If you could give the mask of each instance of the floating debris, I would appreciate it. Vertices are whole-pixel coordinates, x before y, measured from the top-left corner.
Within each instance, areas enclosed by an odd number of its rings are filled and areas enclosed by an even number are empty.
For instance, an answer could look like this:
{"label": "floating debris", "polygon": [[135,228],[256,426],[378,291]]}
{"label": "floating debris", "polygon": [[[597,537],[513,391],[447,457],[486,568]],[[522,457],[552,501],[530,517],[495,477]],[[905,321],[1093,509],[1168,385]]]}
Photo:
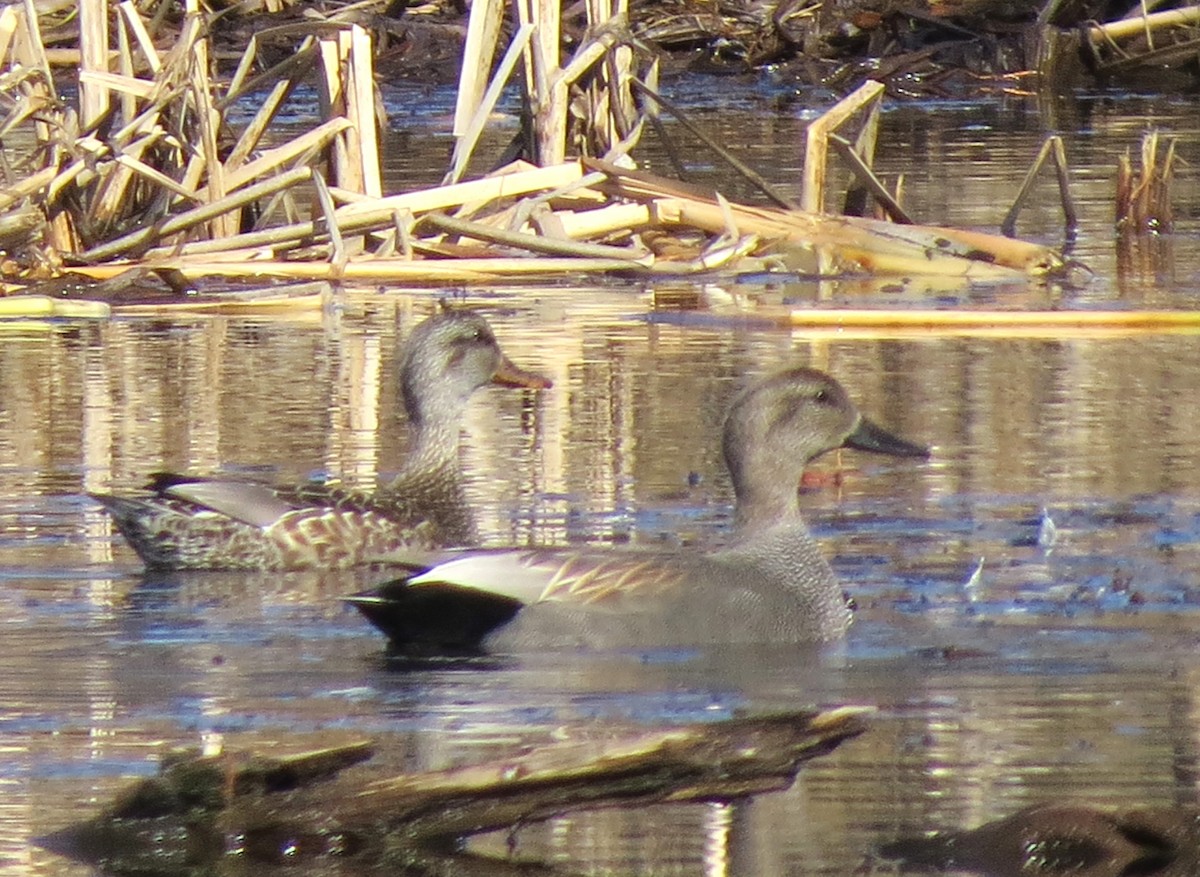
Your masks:
{"label": "floating debris", "polygon": [[983,573],[985,562],[985,558],[981,556],[976,567],[963,586],[964,589],[970,602],[977,602],[980,598],[979,590],[982,584]]}
{"label": "floating debris", "polygon": [[[0,10],[0,32],[13,35],[0,49],[0,72],[9,87],[7,129],[27,128],[29,148],[0,171],[0,247],[10,255],[2,265],[13,290],[67,270],[103,278],[136,264],[172,272],[181,283],[199,277],[397,280],[432,285],[599,273],[682,275],[775,271],[816,275],[935,276],[963,283],[1047,276],[1067,270],[1062,255],[1050,248],[979,233],[825,213],[828,152],[843,155],[855,177],[853,188],[905,221],[897,200],[870,171],[884,87],[867,82],[809,128],[800,210],[715,143],[711,147],[777,204],[771,208],[730,203],[720,194],[636,171],[631,154],[652,114],[633,100],[684,116],[657,93],[657,64],[601,5],[587,4],[588,27],[567,58],[561,53],[557,16],[520,23],[500,60],[503,0],[485,0],[473,8],[466,41],[479,49],[461,71],[454,125],[457,146],[443,186],[384,196],[380,179],[372,32],[336,18],[296,25],[294,53],[252,77],[265,60],[262,42],[253,36],[228,81],[217,75],[209,20],[191,0],[174,34],[145,19],[131,3],[101,29],[81,29],[79,110],[58,96],[31,5],[9,5]],[[533,161],[515,160],[481,178],[464,180],[479,136],[509,76],[524,75],[531,127],[520,151]],[[263,139],[292,91],[312,76],[321,92],[324,116],[311,130],[268,148]],[[264,95],[255,116],[239,129],[224,112],[249,93]],[[120,74],[110,69],[108,25],[115,29]]]}
{"label": "floating debris", "polygon": [[1038,529],[1037,541],[1037,545],[1049,554],[1057,541],[1058,535],[1058,530],[1046,507],[1043,507]]}

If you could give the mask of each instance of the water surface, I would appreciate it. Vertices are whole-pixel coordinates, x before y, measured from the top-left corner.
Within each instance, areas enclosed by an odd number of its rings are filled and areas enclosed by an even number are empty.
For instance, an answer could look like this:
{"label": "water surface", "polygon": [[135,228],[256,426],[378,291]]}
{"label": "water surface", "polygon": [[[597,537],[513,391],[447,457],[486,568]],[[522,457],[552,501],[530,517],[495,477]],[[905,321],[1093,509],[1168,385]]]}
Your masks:
{"label": "water surface", "polygon": [[[342,728],[385,737],[414,769],[468,763],[538,742],[813,704],[867,703],[881,709],[869,733],[809,767],[792,790],[743,803],[573,815],[516,833],[516,851],[596,873],[893,874],[872,851],[901,834],[978,824],[1048,798],[1117,805],[1195,802],[1200,519],[1200,353],[1191,334],[990,338],[854,336],[793,331],[752,319],[756,301],[889,303],[883,292],[747,277],[741,282],[630,282],[471,291],[514,360],[555,379],[550,392],[483,391],[470,408],[463,453],[482,530],[490,543],[573,541],[714,544],[728,531],[730,495],[716,440],[725,401],[749,378],[786,363],[808,363],[835,373],[874,420],[935,450],[929,463],[847,454],[824,460],[804,502],[811,525],[859,607],[847,642],[823,649],[536,656],[488,670],[436,665],[399,671],[383,660],[381,639],[337,598],[380,575],[147,575],[85,491],[133,485],[158,468],[335,478],[364,485],[400,466],[408,436],[397,402],[396,345],[433,305],[437,291],[358,289],[297,317],[201,316],[0,324],[0,752],[0,860],[12,874],[87,874],[28,840],[88,814],[131,777],[152,773],[163,751],[214,731],[237,738]],[[1107,163],[1152,124],[1194,135],[1195,111],[1173,101],[1089,97],[1058,113],[1016,98],[963,108],[909,105],[887,113],[881,163],[905,174],[914,212],[923,219],[994,230],[1043,132],[1061,125],[1078,164],[1083,222],[1076,251],[1098,274],[1088,286],[1027,285],[907,294],[911,304],[991,307],[1194,306],[1200,262],[1195,192],[1180,192],[1177,234],[1138,245],[1154,253],[1125,267],[1110,230]],[[795,180],[801,128],[810,114],[800,98],[768,89],[740,103],[697,92],[689,101],[783,185]],[[411,167],[441,167],[436,136],[418,150],[431,121],[394,115],[395,137],[411,136],[392,174],[420,183]],[[1023,230],[1051,243],[1059,234],[1049,181]],[[504,855],[505,837],[478,844]]]}

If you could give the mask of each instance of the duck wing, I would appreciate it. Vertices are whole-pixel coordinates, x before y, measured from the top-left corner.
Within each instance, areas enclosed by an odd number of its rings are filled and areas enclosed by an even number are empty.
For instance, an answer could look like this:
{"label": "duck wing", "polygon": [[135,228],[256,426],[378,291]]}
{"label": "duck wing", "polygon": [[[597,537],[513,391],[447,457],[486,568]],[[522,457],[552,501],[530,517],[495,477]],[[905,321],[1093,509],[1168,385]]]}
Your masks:
{"label": "duck wing", "polygon": [[152,473],[145,489],[158,498],[189,503],[247,524],[265,529],[290,512],[301,510],[376,511],[373,494],[318,481],[283,484],[201,477],[168,472]]}
{"label": "duck wing", "polygon": [[162,496],[191,503],[253,526],[267,528],[286,514],[294,510],[295,506],[281,498],[277,491],[266,485],[249,482],[198,480],[175,483],[160,492]]}
{"label": "duck wing", "polygon": [[697,562],[676,554],[656,551],[585,549],[535,549],[531,550],[497,549],[465,552],[406,579],[407,586],[414,589],[431,587],[468,589],[530,605],[551,602],[585,604],[613,603],[626,596],[655,596],[681,587]]}

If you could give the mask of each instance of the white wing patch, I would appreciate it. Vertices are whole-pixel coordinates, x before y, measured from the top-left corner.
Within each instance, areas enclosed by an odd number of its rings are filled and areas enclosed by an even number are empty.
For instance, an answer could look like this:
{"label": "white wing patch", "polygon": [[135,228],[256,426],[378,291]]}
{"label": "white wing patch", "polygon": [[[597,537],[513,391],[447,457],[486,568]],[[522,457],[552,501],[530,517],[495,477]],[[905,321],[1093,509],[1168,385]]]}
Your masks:
{"label": "white wing patch", "polygon": [[635,552],[498,551],[494,552],[473,552],[441,564],[409,579],[410,586],[445,584],[485,591],[518,600],[527,605],[539,602],[555,601],[593,603],[624,594],[673,588],[683,582],[684,572],[668,556]]}

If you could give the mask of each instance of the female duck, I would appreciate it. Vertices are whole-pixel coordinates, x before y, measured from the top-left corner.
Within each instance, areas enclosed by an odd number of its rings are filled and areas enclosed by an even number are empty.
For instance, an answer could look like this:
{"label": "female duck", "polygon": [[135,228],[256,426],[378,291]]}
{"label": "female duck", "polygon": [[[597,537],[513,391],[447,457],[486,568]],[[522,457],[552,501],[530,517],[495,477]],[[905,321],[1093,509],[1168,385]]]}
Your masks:
{"label": "female duck", "polygon": [[928,456],[928,450],[895,437],[862,417],[835,379],[809,368],[793,368],[758,381],[734,399],[724,426],[723,448],[736,496],[736,531],[730,547],[708,553],[582,549],[469,551],[348,599],[401,650],[467,650],[510,651],[537,648],[606,648],[717,643],[810,642],[842,637],[852,618],[838,582],[802,520],[798,503],[798,486],[807,462],[832,449],[846,447],[904,456]]}
{"label": "female duck", "polygon": [[446,310],[424,321],[411,332],[401,361],[401,383],[405,408],[414,432],[414,448],[396,478],[374,494],[314,482],[283,486],[159,473],[138,495],[91,495],[112,514],[120,531],[149,567],[164,569],[260,569],[343,568],[382,559],[396,550],[470,544],[474,539],[473,520],[464,496],[459,461],[459,437],[463,413],[472,394],[485,384],[539,388],[550,387],[548,379],[519,369],[503,354],[487,321],[468,311]]}

